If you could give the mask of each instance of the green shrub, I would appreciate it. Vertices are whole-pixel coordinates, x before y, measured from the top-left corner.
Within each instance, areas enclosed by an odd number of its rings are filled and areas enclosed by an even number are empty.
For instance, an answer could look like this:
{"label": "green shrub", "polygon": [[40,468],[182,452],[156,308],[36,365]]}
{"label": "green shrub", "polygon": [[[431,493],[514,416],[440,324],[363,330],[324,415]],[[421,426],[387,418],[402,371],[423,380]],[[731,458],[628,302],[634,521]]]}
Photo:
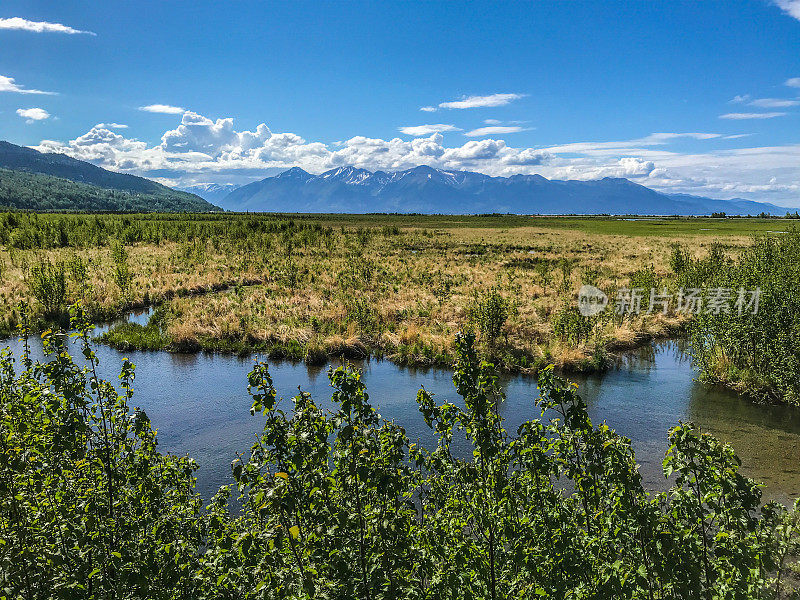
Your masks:
{"label": "green shrub", "polygon": [[476,293],[468,310],[469,322],[478,329],[484,342],[491,348],[495,347],[502,333],[507,320],[512,314],[515,308],[514,304],[503,296],[498,287],[493,287],[482,294]]}
{"label": "green shrub", "polygon": [[[714,313],[704,309],[694,320],[691,327],[692,342],[691,351],[704,377],[739,387],[759,397],[800,404],[800,234],[794,230],[778,238],[760,237],[734,262],[727,261],[720,249],[714,250],[698,269],[699,279],[707,290],[706,303],[712,290],[726,290],[729,295],[729,309]],[[754,290],[760,290],[757,313],[747,306]],[[741,292],[743,302],[737,306]]]}
{"label": "green shrub", "polygon": [[556,314],[552,325],[554,333],[563,341],[576,345],[586,341],[590,338],[593,328],[594,320],[585,316],[581,315],[577,308],[569,306],[565,306]]}
{"label": "green shrub", "polygon": [[357,297],[350,300],[346,305],[347,314],[346,318],[348,322],[352,322],[356,324],[360,334],[365,334],[374,333],[377,329],[379,325],[379,316],[369,299],[362,297]]}
{"label": "green shrub", "polygon": [[673,244],[670,256],[670,268],[675,275],[679,275],[685,271],[692,263],[692,257],[686,249],[678,244]]}
{"label": "green shrub", "polygon": [[436,440],[430,449],[411,444],[399,424],[382,419],[371,403],[360,373],[346,366],[329,370],[333,410],[322,410],[306,392],[298,393],[289,412],[280,405],[266,363],[257,363],[248,378],[252,414],[262,413],[266,425],[249,452],[231,464],[238,505],[234,513],[228,506],[232,486],[222,487],[205,508],[195,491],[194,463],[190,458],[158,454],[155,433],[144,411],[132,409],[134,366],[123,360],[119,390],[94,376],[97,361],[89,343],[89,328],[79,310],[74,321],[88,366],[78,367],[49,334],[42,339],[50,362],[35,365],[23,355],[24,369],[16,369],[7,349],[0,356],[0,578],[4,598],[247,599],[410,599],[515,598],[768,599],[784,594],[787,570],[797,553],[797,516],[776,504],[761,505],[761,487],[741,474],[733,449],[687,423],[672,428],[663,472],[675,482],[669,492],[650,494],[644,490],[630,441],[603,424],[594,425],[576,388],[544,369],[539,378],[541,416],[508,433],[500,409],[503,398],[494,366],[480,360],[471,334],[457,336],[453,381],[461,404],[439,403],[424,388],[416,395],[419,409]]}
{"label": "green shrub", "polygon": [[65,311],[67,296],[67,283],[65,263],[61,261],[53,262],[47,259],[41,259],[31,267],[27,276],[27,281],[31,294],[41,306],[45,317],[51,319],[59,316]]}
{"label": "green shrub", "polygon": [[111,255],[114,266],[113,271],[113,279],[117,286],[123,299],[127,301],[130,299],[131,291],[131,285],[133,277],[129,266],[128,257],[128,253],[122,241],[116,240],[111,243]]}
{"label": "green shrub", "polygon": [[650,291],[653,290],[660,292],[662,284],[661,280],[658,276],[652,264],[641,268],[634,272],[630,278],[630,289],[640,289],[645,297],[649,298]]}

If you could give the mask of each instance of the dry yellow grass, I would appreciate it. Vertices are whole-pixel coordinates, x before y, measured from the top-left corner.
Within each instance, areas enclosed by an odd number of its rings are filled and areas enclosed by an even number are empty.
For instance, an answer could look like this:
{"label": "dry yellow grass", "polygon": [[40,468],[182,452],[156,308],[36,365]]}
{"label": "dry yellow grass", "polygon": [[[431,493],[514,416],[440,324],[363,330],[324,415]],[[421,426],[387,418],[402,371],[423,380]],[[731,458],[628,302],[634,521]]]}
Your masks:
{"label": "dry yellow grass", "polygon": [[[294,288],[287,288],[284,272],[288,265],[277,247],[274,262],[266,262],[263,270],[250,275],[264,279],[264,284],[208,296],[179,298],[170,301],[167,334],[180,345],[216,348],[284,348],[293,343],[320,349],[327,354],[358,354],[375,351],[404,363],[433,364],[450,358],[454,333],[470,325],[467,310],[474,296],[494,287],[514,303],[516,309],[504,328],[503,350],[527,358],[519,367],[549,359],[563,366],[577,366],[593,356],[598,347],[614,350],[629,348],[647,338],[670,335],[683,324],[681,317],[641,316],[618,323],[610,320],[596,327],[591,339],[576,344],[555,338],[551,321],[565,303],[573,303],[579,287],[589,276],[602,289],[612,290],[626,285],[632,273],[651,264],[660,277],[669,277],[667,262],[672,243],[682,242],[699,256],[708,242],[694,238],[674,239],[595,235],[589,239],[579,232],[526,228],[507,230],[467,228],[436,231],[425,236],[412,229],[392,238],[374,237],[356,252],[347,245],[347,235],[342,235],[338,246],[325,256],[296,251],[289,266],[301,275]],[[571,264],[566,273],[560,264]]]}
{"label": "dry yellow grass", "polygon": [[[388,234],[379,228],[340,228],[310,243],[280,233],[235,243],[206,240],[129,246],[129,263],[133,278],[130,295],[124,296],[114,281],[111,253],[108,247],[71,251],[1,251],[0,310],[11,323],[18,300],[31,300],[25,274],[35,262],[81,259],[89,266],[88,284],[82,293],[77,285],[70,285],[69,300],[82,296],[95,315],[111,314],[123,307],[164,302],[162,326],[173,347],[185,349],[267,350],[292,357],[318,361],[321,355],[381,353],[403,363],[434,364],[448,361],[451,355],[455,332],[472,325],[468,309],[475,298],[493,287],[514,306],[495,351],[509,368],[528,368],[547,360],[566,366],[580,366],[602,349],[617,350],[631,347],[649,336],[664,336],[681,328],[679,317],[641,316],[621,321],[609,317],[595,326],[590,337],[577,342],[555,336],[552,323],[566,306],[574,305],[579,285],[589,282],[612,295],[642,268],[652,265],[657,277],[668,279],[670,247],[678,242],[700,257],[714,238],[689,235],[667,236],[613,235],[534,226],[459,226],[437,229],[405,228]],[[746,236],[732,235],[725,239],[730,252],[750,241]]]}

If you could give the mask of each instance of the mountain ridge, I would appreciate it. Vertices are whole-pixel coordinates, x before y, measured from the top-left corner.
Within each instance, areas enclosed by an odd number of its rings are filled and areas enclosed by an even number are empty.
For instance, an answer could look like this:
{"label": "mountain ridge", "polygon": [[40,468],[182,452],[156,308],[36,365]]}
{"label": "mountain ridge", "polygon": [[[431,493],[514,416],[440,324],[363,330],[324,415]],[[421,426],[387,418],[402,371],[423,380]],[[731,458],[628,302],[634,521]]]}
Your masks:
{"label": "mountain ridge", "polygon": [[315,175],[296,167],[238,188],[218,201],[225,210],[264,212],[325,212],[356,213],[373,212],[471,214],[494,212],[525,214],[606,214],[681,215],[693,216],[724,212],[728,214],[784,214],[788,209],[771,204],[740,199],[722,200],[684,194],[664,194],[624,178],[606,178],[594,180],[550,180],[540,175],[491,176],[475,172],[442,170],[424,165],[396,172],[375,171],[349,166],[340,167]]}
{"label": "mountain ridge", "polygon": [[162,212],[195,212],[218,211],[217,207],[198,196],[184,191],[174,190],[155,181],[133,175],[113,172],[63,154],[42,152],[0,140],[0,170],[4,170],[0,204],[18,209],[43,210],[143,210]]}

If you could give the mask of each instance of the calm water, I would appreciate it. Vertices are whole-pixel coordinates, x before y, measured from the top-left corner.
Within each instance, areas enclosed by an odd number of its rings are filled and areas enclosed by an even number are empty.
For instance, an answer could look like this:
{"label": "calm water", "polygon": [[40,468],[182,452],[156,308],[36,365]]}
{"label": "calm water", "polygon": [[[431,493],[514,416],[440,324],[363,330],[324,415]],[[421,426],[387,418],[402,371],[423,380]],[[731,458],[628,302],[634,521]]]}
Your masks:
{"label": "calm water", "polygon": [[[690,363],[676,343],[664,343],[627,356],[618,368],[600,376],[573,376],[595,422],[605,421],[613,428],[632,439],[646,484],[652,488],[662,488],[661,460],[667,447],[667,430],[680,420],[696,423],[734,446],[748,475],[764,483],[767,497],[785,501],[800,496],[800,410],[773,406],[756,405],[725,390],[697,383]],[[102,376],[115,382],[122,356],[127,356],[137,365],[135,404],[145,409],[157,430],[161,451],[194,456],[198,463],[198,490],[207,498],[221,485],[230,482],[230,463],[238,452],[247,452],[263,425],[263,417],[249,415],[250,399],[246,392],[246,378],[254,359],[212,354],[173,354],[165,352],[119,352],[102,345],[96,349]],[[371,361],[361,364],[370,398],[384,418],[394,419],[404,427],[410,439],[429,444],[433,439],[418,412],[414,396],[421,385],[438,396],[439,401],[457,401],[449,371],[435,369],[425,370],[401,368],[387,361]],[[325,368],[283,362],[269,365],[285,410],[291,407],[290,399],[300,389],[310,392],[321,406],[330,406],[330,389]],[[538,416],[534,401],[538,395],[534,379],[512,376],[503,380],[507,398],[501,410],[511,432],[523,421]],[[22,345],[14,339],[1,342],[19,352]],[[128,319],[145,323],[147,313],[132,316]],[[41,359],[41,348],[33,348],[34,359]]]}

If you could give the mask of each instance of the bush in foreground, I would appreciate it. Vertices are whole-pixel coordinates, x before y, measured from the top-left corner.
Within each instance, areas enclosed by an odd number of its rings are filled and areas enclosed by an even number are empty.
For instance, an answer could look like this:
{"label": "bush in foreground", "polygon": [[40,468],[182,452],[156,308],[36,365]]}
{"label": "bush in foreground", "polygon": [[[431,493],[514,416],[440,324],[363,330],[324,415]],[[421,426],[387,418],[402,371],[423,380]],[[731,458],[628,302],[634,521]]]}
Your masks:
{"label": "bush in foreground", "polygon": [[43,339],[52,352],[50,362],[35,365],[24,355],[19,375],[7,350],[0,362],[0,598],[360,598],[773,598],[780,593],[796,544],[796,517],[776,504],[761,505],[761,487],[739,473],[739,461],[729,447],[686,423],[673,428],[663,470],[676,479],[669,492],[652,495],[644,491],[629,441],[604,425],[594,426],[575,387],[546,370],[540,376],[542,418],[524,423],[514,435],[505,430],[497,408],[502,396],[493,367],[478,358],[472,335],[458,336],[453,381],[464,406],[440,404],[423,388],[416,397],[423,418],[439,437],[435,449],[411,445],[401,427],[377,415],[358,372],[343,367],[330,371],[335,411],[321,410],[306,392],[296,395],[289,415],[282,411],[266,365],[258,362],[248,379],[253,411],[266,415],[265,430],[247,457],[232,464],[239,509],[228,508],[231,486],[222,487],[205,509],[194,490],[193,460],[157,453],[155,435],[144,412],[132,409],[134,366],[123,362],[119,390],[97,378],[86,325],[79,322],[79,336],[89,367],[78,367],[48,333]]}

